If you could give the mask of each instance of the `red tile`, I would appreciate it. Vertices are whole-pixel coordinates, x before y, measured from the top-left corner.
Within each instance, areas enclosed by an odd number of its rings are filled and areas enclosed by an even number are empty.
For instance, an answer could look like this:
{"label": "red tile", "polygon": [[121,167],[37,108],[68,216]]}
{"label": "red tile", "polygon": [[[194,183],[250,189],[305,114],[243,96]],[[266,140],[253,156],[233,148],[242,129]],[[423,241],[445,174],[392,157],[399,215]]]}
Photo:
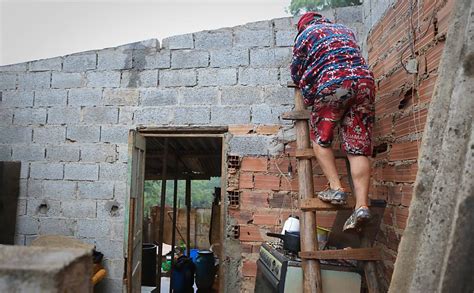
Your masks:
{"label": "red tile", "polygon": [[244,171],[252,171],[256,172],[261,171],[267,171],[267,158],[246,157],[244,157],[241,164],[241,170]]}

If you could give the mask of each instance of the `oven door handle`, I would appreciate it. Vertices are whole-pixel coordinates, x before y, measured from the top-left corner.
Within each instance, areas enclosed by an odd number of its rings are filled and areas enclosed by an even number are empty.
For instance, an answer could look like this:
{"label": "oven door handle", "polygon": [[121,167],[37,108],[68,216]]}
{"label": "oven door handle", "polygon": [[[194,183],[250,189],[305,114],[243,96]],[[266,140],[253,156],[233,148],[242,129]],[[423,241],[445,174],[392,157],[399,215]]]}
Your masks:
{"label": "oven door handle", "polygon": [[262,273],[266,279],[270,282],[274,289],[278,289],[278,280],[270,271],[261,260],[257,260],[257,269],[262,272]]}

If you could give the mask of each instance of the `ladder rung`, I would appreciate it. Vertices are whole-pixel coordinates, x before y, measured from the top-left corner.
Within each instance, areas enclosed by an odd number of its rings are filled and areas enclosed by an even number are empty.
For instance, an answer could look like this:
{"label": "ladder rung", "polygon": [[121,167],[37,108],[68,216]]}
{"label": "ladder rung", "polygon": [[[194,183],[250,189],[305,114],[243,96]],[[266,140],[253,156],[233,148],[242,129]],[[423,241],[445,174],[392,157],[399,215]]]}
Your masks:
{"label": "ladder rung", "polygon": [[296,110],[298,111],[293,111],[282,113],[281,118],[284,120],[306,120],[310,119],[310,113],[312,113],[308,110]]}
{"label": "ladder rung", "polygon": [[300,252],[299,256],[304,259],[315,259],[322,260],[320,259],[330,260],[334,259],[355,260],[361,260],[370,261],[381,260],[381,253],[379,248],[356,248],[352,249],[330,250],[314,251],[310,251]]}
{"label": "ladder rung", "polygon": [[[313,157],[314,157],[314,153],[313,149],[309,148],[307,149],[297,149],[295,153],[295,157],[299,159],[309,159]],[[340,150],[333,150],[334,155],[336,159],[344,159],[347,157],[345,153],[344,153]]]}
{"label": "ladder rung", "polygon": [[300,199],[300,209],[303,211],[332,211],[336,210],[353,209],[355,205],[355,199],[351,196],[349,196],[347,200],[347,204],[345,205],[335,205],[321,201],[319,198]]}
{"label": "ladder rung", "polygon": [[287,87],[292,88],[297,88],[298,87],[294,82],[290,81],[287,82]]}

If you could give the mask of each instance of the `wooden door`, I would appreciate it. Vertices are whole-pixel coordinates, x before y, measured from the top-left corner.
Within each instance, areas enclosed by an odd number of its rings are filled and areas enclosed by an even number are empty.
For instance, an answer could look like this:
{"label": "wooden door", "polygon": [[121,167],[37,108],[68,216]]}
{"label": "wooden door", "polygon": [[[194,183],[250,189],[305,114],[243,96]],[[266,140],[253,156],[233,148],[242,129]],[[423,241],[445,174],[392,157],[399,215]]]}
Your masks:
{"label": "wooden door", "polygon": [[142,262],[143,212],[145,168],[145,158],[146,142],[145,138],[136,131],[131,130],[129,134],[128,185],[129,194],[127,207],[129,211],[125,214],[129,217],[125,222],[125,241],[126,245],[125,249],[126,265],[126,292],[141,292],[141,266]]}

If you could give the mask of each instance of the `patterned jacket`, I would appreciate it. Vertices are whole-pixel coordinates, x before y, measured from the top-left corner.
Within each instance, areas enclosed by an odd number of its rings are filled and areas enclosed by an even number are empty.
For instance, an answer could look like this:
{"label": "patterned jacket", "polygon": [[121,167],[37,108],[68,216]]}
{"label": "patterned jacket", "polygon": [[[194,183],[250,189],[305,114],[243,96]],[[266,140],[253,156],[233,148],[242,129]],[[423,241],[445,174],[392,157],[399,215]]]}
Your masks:
{"label": "patterned jacket", "polygon": [[373,79],[373,75],[362,56],[354,34],[352,30],[341,24],[334,24],[324,17],[316,20],[311,24],[297,37],[295,45],[293,49],[293,57],[291,67],[291,76],[294,82],[301,89],[307,105],[311,105],[321,91],[330,86],[336,84],[340,84],[346,80],[354,80],[362,78],[368,78]]}

